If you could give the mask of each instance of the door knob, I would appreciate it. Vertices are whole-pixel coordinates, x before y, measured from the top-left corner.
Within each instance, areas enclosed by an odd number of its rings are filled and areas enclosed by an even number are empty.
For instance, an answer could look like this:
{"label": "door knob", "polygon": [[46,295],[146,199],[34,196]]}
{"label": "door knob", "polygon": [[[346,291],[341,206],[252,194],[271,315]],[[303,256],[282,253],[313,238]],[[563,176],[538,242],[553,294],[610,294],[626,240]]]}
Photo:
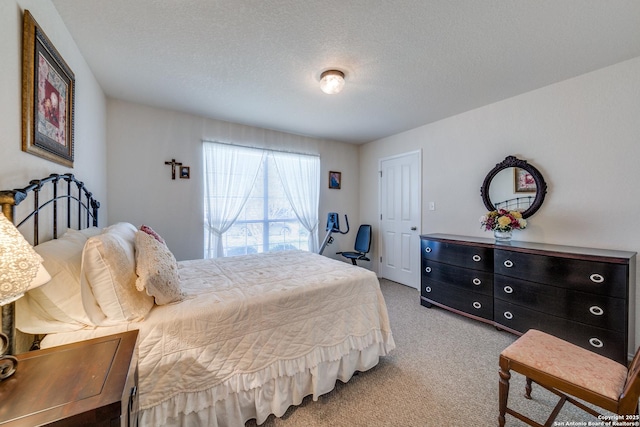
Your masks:
{"label": "door knob", "polygon": [[417,229],[417,227],[413,226],[415,227],[411,227],[411,231],[416,231]]}

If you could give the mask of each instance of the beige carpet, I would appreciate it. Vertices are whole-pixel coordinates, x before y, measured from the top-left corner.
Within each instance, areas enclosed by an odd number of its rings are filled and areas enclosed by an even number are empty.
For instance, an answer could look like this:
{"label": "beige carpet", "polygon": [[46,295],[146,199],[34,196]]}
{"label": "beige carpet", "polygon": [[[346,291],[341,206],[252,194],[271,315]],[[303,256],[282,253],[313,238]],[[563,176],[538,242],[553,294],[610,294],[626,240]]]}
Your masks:
{"label": "beige carpet", "polygon": [[[438,308],[427,309],[419,304],[419,294],[417,290],[382,279],[381,286],[388,308],[393,333],[397,348],[389,356],[383,357],[377,367],[355,376],[347,383],[338,382],[334,390],[315,401],[308,396],[300,406],[292,407],[280,418],[270,416],[262,426],[302,426],[307,427],[342,426],[346,427],[427,426],[498,426],[498,355],[517,337],[487,324],[471,320]],[[534,385],[533,400],[529,401],[523,398],[524,378],[514,373],[511,380],[510,406],[543,423],[557,401],[554,395]],[[585,422],[598,420],[566,404],[556,422]],[[507,426],[521,426],[525,425],[507,414]],[[245,426],[252,427],[257,424],[252,419]]]}

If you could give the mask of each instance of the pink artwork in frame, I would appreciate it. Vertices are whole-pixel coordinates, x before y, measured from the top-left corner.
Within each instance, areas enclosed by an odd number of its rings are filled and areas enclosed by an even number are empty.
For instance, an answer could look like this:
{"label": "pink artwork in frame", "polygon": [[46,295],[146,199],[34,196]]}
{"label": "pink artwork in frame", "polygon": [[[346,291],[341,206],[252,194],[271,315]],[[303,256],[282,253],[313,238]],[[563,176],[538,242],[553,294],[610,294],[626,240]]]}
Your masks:
{"label": "pink artwork in frame", "polygon": [[516,193],[536,193],[536,183],[534,177],[526,170],[521,168],[515,167],[514,170],[514,184]]}
{"label": "pink artwork in frame", "polygon": [[23,120],[22,127],[23,133],[22,150],[69,167],[73,167],[74,153],[73,123],[75,88],[75,76],[28,10],[25,10],[23,25]]}

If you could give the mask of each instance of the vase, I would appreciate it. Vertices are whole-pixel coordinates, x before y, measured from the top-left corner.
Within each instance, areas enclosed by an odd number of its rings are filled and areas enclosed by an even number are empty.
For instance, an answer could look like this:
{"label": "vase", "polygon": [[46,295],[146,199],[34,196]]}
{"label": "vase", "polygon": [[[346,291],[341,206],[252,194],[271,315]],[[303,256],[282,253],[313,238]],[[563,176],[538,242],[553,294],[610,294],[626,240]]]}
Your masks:
{"label": "vase", "polygon": [[494,230],[494,236],[496,241],[499,242],[507,242],[511,241],[512,236],[512,232],[511,230],[507,231],[498,230]]}

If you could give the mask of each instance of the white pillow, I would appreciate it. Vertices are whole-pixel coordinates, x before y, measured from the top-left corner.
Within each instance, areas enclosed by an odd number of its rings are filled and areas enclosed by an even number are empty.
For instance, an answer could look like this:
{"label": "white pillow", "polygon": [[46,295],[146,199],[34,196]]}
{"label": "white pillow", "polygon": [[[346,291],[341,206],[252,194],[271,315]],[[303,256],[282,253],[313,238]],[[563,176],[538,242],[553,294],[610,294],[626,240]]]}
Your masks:
{"label": "white pillow", "polygon": [[86,326],[95,326],[85,310],[81,294],[80,274],[82,253],[88,234],[98,232],[98,228],[93,228],[88,231],[67,230],[60,238],[42,243],[33,249],[43,258],[43,265],[51,276],[51,280],[43,286],[30,290],[25,296],[16,302],[16,327],[25,333],[40,334],[70,331],[80,329]]}
{"label": "white pillow", "polygon": [[81,234],[86,237],[86,239],[97,235],[102,233],[103,229],[101,228],[95,227],[90,227],[79,230],[69,229],[68,228],[67,233],[77,233]]}
{"label": "white pillow", "polygon": [[140,291],[144,291],[155,298],[156,304],[162,305],[183,300],[185,296],[181,290],[176,259],[167,246],[146,232],[142,231],[137,231],[135,239],[136,267],[136,273],[138,277],[136,281],[136,288]]}
{"label": "white pillow", "polygon": [[[86,243],[83,251],[82,260],[81,285],[85,309],[93,322],[99,325],[110,325],[125,322],[142,320],[152,307],[154,302],[153,297],[137,290],[135,286],[136,279],[134,246],[137,229],[130,223],[119,223],[104,229],[102,234],[89,238]],[[99,307],[97,311],[90,303],[94,297]]]}

